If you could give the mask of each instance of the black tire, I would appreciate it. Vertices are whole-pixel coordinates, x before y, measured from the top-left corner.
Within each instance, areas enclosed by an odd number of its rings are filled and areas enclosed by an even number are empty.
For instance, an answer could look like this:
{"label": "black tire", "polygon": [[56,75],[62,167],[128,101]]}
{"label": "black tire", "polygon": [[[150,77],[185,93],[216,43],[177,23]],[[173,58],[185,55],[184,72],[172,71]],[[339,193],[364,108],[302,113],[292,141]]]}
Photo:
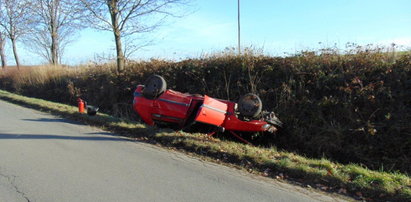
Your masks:
{"label": "black tire", "polygon": [[258,117],[262,110],[262,102],[260,98],[255,94],[251,93],[248,93],[240,98],[238,102],[238,110],[242,116],[251,118],[255,118]]}
{"label": "black tire", "polygon": [[158,75],[151,75],[144,83],[144,88],[142,92],[143,96],[148,99],[153,99],[161,95],[166,90],[167,86],[166,82],[163,77],[162,77]]}
{"label": "black tire", "polygon": [[92,116],[96,115],[98,110],[99,110],[99,108],[94,106],[88,105],[87,108],[87,114],[91,116]]}

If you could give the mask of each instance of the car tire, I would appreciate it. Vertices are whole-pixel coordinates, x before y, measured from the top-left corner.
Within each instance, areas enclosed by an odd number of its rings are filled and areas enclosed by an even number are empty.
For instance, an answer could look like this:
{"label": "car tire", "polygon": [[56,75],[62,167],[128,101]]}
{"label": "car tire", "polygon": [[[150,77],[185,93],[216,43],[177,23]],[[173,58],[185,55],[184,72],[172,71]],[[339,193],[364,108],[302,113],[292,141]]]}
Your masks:
{"label": "car tire", "polygon": [[240,98],[238,102],[238,110],[242,116],[252,118],[258,117],[262,110],[262,102],[260,98],[255,94],[251,93],[248,93]]}
{"label": "car tire", "polygon": [[144,83],[144,88],[142,92],[143,96],[148,99],[152,99],[156,98],[162,94],[166,90],[167,86],[166,82],[163,77],[162,77],[158,75],[151,75]]}

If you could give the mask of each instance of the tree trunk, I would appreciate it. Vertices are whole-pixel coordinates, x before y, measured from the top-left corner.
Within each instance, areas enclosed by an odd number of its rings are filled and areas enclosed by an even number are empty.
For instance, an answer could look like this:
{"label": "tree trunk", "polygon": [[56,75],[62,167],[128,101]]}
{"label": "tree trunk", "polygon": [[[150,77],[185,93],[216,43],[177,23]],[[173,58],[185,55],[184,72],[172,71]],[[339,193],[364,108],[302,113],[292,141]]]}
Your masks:
{"label": "tree trunk", "polygon": [[12,38],[11,40],[12,44],[13,52],[16,64],[17,69],[21,68],[20,67],[20,64],[18,55],[17,53],[16,42],[15,38]]}
{"label": "tree trunk", "polygon": [[117,71],[119,72],[123,72],[125,68],[125,61],[124,54],[122,50],[122,46],[121,37],[119,33],[114,33],[116,46],[117,60]]}
{"label": "tree trunk", "polygon": [[110,12],[111,19],[113,28],[113,32],[115,39],[116,46],[117,62],[117,70],[119,73],[124,71],[125,67],[125,60],[123,50],[122,51],[121,33],[119,29],[118,16],[117,0],[112,0],[111,1],[107,1],[107,4],[109,8]]}
{"label": "tree trunk", "polygon": [[5,69],[7,65],[6,63],[5,50],[5,45],[6,39],[0,32],[0,54],[2,69]]}
{"label": "tree trunk", "polygon": [[58,31],[58,24],[57,20],[58,16],[57,17],[58,10],[58,6],[60,2],[57,0],[53,0],[55,1],[52,1],[49,9],[50,9],[50,24],[51,44],[51,51],[50,49],[51,55],[51,63],[54,65],[58,65],[59,63],[59,56],[58,52],[59,48]]}
{"label": "tree trunk", "polygon": [[58,46],[58,35],[56,31],[53,31],[52,35],[51,36],[51,63],[54,65],[58,65],[59,63]]}

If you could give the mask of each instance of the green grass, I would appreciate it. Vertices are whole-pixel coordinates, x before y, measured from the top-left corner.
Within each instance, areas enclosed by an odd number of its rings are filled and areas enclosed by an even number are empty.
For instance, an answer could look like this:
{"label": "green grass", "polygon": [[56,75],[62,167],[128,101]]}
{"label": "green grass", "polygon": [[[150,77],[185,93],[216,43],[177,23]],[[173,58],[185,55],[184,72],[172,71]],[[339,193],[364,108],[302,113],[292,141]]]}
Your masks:
{"label": "green grass", "polygon": [[375,171],[353,164],[344,165],[332,162],[326,159],[311,159],[288,152],[279,151],[275,148],[262,148],[229,141],[216,139],[203,134],[194,134],[151,127],[129,120],[116,118],[106,114],[99,113],[95,117],[77,113],[77,107],[26,97],[0,90],[0,99],[25,106],[48,112],[108,130],[126,136],[150,143],[157,144],[166,147],[173,148],[217,162],[226,164],[258,174],[282,180],[291,181],[300,185],[314,187],[326,191],[347,194],[356,198],[365,200],[369,199],[387,201],[411,201],[411,178],[404,174]]}

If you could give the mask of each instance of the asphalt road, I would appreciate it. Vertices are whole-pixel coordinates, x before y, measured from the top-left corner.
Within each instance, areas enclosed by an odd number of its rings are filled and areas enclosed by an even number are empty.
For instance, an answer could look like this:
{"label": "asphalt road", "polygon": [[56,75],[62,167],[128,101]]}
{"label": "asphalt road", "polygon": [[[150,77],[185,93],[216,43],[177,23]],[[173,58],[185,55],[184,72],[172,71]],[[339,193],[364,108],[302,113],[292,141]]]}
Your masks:
{"label": "asphalt road", "polygon": [[98,129],[76,123],[47,114],[0,101],[0,202],[27,201],[35,202],[92,201],[126,202],[132,201],[233,201],[343,201],[327,195],[321,194],[299,187],[253,175],[231,168],[202,161],[177,152],[170,151],[151,145],[116,136]]}

